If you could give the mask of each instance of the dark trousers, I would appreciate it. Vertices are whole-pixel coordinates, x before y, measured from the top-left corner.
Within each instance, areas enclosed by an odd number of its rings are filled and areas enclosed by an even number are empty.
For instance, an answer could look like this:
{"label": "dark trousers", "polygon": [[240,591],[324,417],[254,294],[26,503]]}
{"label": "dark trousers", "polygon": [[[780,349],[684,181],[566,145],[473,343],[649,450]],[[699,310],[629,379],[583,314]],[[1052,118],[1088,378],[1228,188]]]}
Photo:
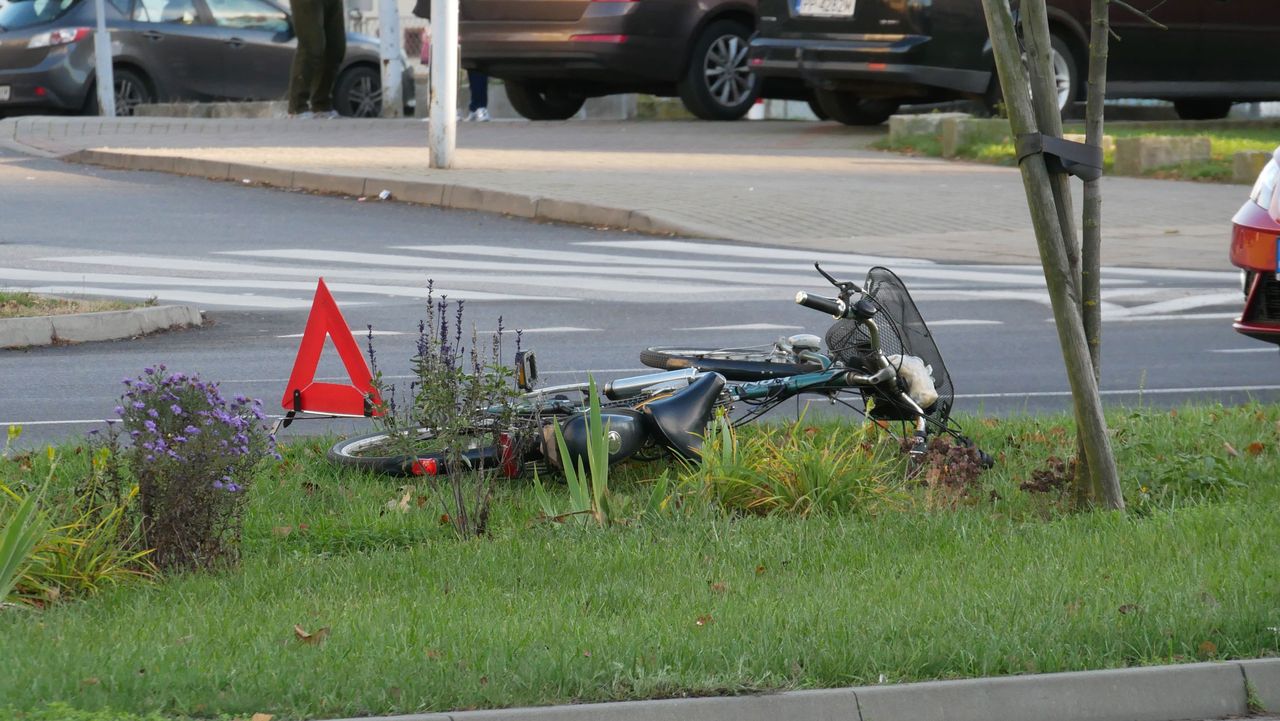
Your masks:
{"label": "dark trousers", "polygon": [[291,114],[307,111],[326,112],[333,109],[333,91],[337,73],[346,52],[346,38],[343,0],[292,0],[294,30],[297,38],[297,47],[292,65],[287,108]]}
{"label": "dark trousers", "polygon": [[481,108],[487,108],[488,94],[488,78],[486,74],[476,70],[468,69],[467,72],[470,91],[469,111],[474,112]]}

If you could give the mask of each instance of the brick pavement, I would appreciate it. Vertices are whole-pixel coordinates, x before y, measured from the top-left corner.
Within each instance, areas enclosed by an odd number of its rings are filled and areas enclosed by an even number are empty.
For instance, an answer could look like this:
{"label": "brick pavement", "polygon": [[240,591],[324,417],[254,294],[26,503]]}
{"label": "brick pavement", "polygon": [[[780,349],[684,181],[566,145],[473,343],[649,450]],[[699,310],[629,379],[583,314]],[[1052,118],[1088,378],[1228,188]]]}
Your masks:
{"label": "brick pavement", "polygon": [[[1014,169],[903,156],[872,151],[867,145],[884,135],[881,129],[851,129],[828,123],[780,122],[602,122],[461,124],[456,167],[448,172],[428,169],[425,124],[414,121],[358,121],[42,118],[0,120],[0,142],[25,151],[61,155],[88,149],[108,150],[94,162],[227,177],[226,163],[276,172],[254,178],[272,184],[373,194],[381,185],[401,189],[408,183],[438,184],[435,195],[415,196],[428,202],[556,219],[629,226],[637,229],[817,249],[971,262],[1012,263],[1035,262],[1037,255],[1019,174]],[[1248,194],[1244,187],[1108,177],[1104,193],[1104,262],[1110,265],[1226,270],[1230,219]],[[206,163],[174,165],[167,158],[197,159]]]}

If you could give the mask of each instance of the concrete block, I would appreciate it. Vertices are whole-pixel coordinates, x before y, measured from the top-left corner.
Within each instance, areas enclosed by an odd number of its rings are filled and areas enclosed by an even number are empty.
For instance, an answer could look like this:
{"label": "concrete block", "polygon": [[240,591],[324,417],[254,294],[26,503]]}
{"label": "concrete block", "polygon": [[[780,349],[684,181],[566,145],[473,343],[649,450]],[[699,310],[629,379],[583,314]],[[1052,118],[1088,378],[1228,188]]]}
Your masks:
{"label": "concrete block", "polygon": [[1141,137],[1120,138],[1116,141],[1115,160],[1115,172],[1120,175],[1140,175],[1153,169],[1191,162],[1204,162],[1210,160],[1211,142],[1208,137],[1169,137],[1147,136]]}
{"label": "concrete block", "polygon": [[604,226],[616,228],[627,228],[630,224],[632,212],[626,209],[598,206],[584,203],[547,198],[540,198],[537,204],[535,217],[542,220],[564,222],[592,226]]}
{"label": "concrete block", "polygon": [[996,721],[1026,719],[1041,721],[1166,721],[1170,719],[1219,718],[1247,713],[1240,670],[1235,663],[1207,663],[1185,665],[919,683],[856,689],[862,721]]}
{"label": "concrete block", "polygon": [[53,325],[49,317],[0,319],[0,348],[16,348],[49,345],[53,338]]}
{"label": "concrete block", "polygon": [[443,205],[444,192],[447,185],[432,182],[418,181],[392,180],[368,178],[365,185],[366,193],[371,196],[375,196],[383,190],[390,190],[393,200],[437,206]]}
{"label": "concrete block", "polygon": [[56,341],[85,342],[111,340],[141,336],[162,330],[179,327],[200,326],[203,320],[195,307],[182,305],[147,307],[129,310],[51,316],[52,334]]}
{"label": "concrete block", "polygon": [[971,118],[971,114],[951,112],[953,113],[933,113],[912,115],[906,114],[891,116],[889,120],[890,130],[890,141],[895,142],[907,137],[920,135],[937,136],[941,134],[941,123],[949,118]]}
{"label": "concrete block", "polygon": [[531,218],[535,217],[538,198],[535,196],[468,186],[451,185],[446,187],[442,203],[445,207],[500,213],[518,217]]}
{"label": "concrete block", "polygon": [[171,156],[157,156],[151,155],[137,154],[131,156],[128,164],[131,169],[149,171],[173,173],[178,158]]}
{"label": "concrete block", "polygon": [[[453,721],[782,721],[793,719],[808,721],[859,721],[857,702],[853,692],[847,689],[835,689],[748,696],[553,706],[549,707],[461,712],[448,714]],[[427,717],[407,717],[401,721],[432,721]]]}
{"label": "concrete block", "polygon": [[1246,183],[1253,184],[1264,167],[1273,157],[1273,153],[1265,151],[1241,151],[1235,153],[1233,157],[1233,181],[1239,183]]}
{"label": "concrete block", "polygon": [[[1104,153],[1114,153],[1116,145],[1115,136],[1107,135],[1103,135],[1101,144]],[[1086,143],[1086,135],[1077,133],[1068,133],[1063,136],[1065,140],[1081,143]]]}
{"label": "concrete block", "polygon": [[220,180],[224,180],[228,178],[229,163],[213,160],[190,158],[176,158],[172,172],[183,175]]}
{"label": "concrete block", "polygon": [[300,171],[293,172],[292,187],[297,189],[354,196],[360,196],[365,194],[365,178],[356,176],[350,176],[332,173],[320,173]]}
{"label": "concrete block", "polygon": [[956,156],[960,148],[969,144],[994,143],[1008,142],[1012,135],[1009,120],[1001,118],[982,119],[969,117],[946,117],[939,122],[943,157],[951,158]]}
{"label": "concrete block", "polygon": [[294,171],[286,169],[258,166],[236,163],[229,163],[227,167],[227,179],[234,182],[242,182],[247,180],[251,183],[257,183],[275,187],[288,188],[294,187],[293,182]]}
{"label": "concrete block", "polygon": [[1257,660],[1247,660],[1238,662],[1243,670],[1245,679],[1256,702],[1260,704],[1263,711],[1269,714],[1275,714],[1280,713],[1280,659],[1261,659]]}

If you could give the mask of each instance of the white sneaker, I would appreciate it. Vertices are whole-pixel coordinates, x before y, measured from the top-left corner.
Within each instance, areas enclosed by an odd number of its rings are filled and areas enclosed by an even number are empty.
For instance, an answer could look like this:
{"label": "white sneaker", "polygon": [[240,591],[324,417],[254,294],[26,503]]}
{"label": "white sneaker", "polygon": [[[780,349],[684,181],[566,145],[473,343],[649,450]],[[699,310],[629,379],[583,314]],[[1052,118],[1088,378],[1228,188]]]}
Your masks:
{"label": "white sneaker", "polygon": [[338,119],[342,116],[335,110],[331,110],[327,111],[314,113],[314,117],[318,119]]}
{"label": "white sneaker", "polygon": [[486,107],[482,107],[471,113],[474,117],[473,119],[478,122],[487,122],[491,120],[490,114]]}
{"label": "white sneaker", "polygon": [[312,111],[302,111],[304,112],[289,115],[290,118],[295,119],[301,119],[303,120],[312,119],[316,116]]}

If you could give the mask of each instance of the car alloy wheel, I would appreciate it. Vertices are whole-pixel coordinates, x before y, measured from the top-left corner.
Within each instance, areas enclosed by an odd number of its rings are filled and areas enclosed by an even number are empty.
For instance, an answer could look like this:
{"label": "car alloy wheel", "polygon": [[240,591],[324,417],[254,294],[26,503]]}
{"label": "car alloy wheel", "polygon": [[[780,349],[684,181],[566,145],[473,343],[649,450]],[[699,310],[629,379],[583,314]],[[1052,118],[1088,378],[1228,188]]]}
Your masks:
{"label": "car alloy wheel", "polygon": [[1051,58],[1053,78],[1057,94],[1057,106],[1060,111],[1066,108],[1071,99],[1072,87],[1072,75],[1071,60],[1064,56],[1055,46],[1051,51]]}
{"label": "car alloy wheel", "polygon": [[380,114],[381,96],[380,83],[370,74],[364,74],[357,78],[352,84],[347,94],[347,101],[353,117],[375,117]]}
{"label": "car alloy wheel", "polygon": [[115,90],[115,108],[117,116],[133,116],[137,107],[147,102],[147,92],[138,79],[127,75],[117,75],[114,82]]}
{"label": "car alloy wheel", "polygon": [[727,34],[714,39],[703,59],[703,77],[710,95],[722,106],[732,107],[740,104],[753,94],[756,80],[748,65],[747,58],[749,44],[744,39],[732,34]]}

